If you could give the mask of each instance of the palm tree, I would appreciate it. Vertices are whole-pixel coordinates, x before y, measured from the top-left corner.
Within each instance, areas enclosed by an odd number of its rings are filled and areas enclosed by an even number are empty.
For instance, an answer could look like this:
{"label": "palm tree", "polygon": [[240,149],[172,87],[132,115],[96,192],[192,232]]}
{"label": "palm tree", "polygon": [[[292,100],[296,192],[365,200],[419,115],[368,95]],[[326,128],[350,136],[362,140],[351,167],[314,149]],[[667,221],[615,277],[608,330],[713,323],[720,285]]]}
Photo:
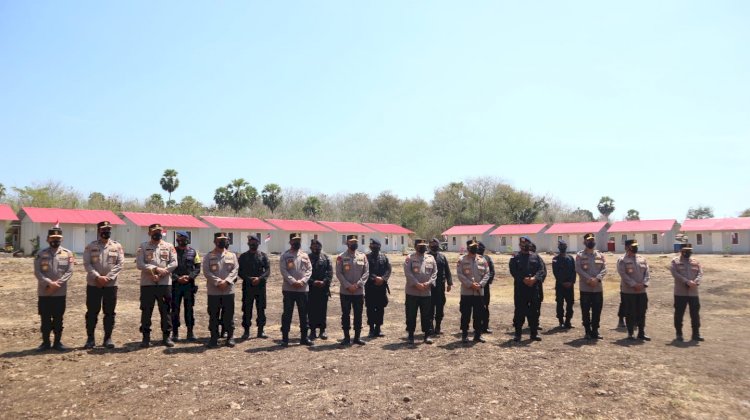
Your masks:
{"label": "palm tree", "polygon": [[177,178],[178,172],[173,169],[166,169],[160,181],[161,186],[163,190],[167,191],[169,195],[168,197],[168,201],[171,201],[171,193],[175,191],[179,186],[179,179]]}

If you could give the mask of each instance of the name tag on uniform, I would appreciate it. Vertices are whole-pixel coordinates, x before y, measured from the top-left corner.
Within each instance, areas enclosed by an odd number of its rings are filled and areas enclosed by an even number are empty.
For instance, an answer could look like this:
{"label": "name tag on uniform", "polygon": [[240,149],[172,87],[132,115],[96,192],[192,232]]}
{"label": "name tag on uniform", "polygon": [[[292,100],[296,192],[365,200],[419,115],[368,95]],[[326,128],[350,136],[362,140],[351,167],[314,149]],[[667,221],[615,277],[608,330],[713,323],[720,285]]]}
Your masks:
{"label": "name tag on uniform", "polygon": [[346,272],[350,271],[351,267],[351,265],[349,264],[344,264],[343,267],[344,271]]}
{"label": "name tag on uniform", "polygon": [[40,263],[40,269],[45,272],[49,270],[50,267],[48,259],[42,259]]}
{"label": "name tag on uniform", "polygon": [[585,264],[582,264],[582,268],[585,270],[588,270],[589,266],[586,262]]}
{"label": "name tag on uniform", "polygon": [[145,259],[150,261],[153,260],[154,256],[154,251],[152,250],[147,250],[146,253],[145,257],[147,258]]}
{"label": "name tag on uniform", "polygon": [[287,267],[287,269],[293,269],[294,267],[294,259],[287,259],[286,265]]}
{"label": "name tag on uniform", "polygon": [[210,270],[213,272],[217,272],[219,267],[218,268],[218,264],[211,264],[210,266]]}
{"label": "name tag on uniform", "polygon": [[100,258],[99,255],[91,255],[91,263],[94,264],[98,263]]}
{"label": "name tag on uniform", "polygon": [[418,266],[412,266],[412,271],[415,273],[419,273],[420,269],[421,268],[417,265]]}
{"label": "name tag on uniform", "polygon": [[168,261],[169,259],[169,252],[167,251],[162,251],[160,254],[160,258],[164,261]]}

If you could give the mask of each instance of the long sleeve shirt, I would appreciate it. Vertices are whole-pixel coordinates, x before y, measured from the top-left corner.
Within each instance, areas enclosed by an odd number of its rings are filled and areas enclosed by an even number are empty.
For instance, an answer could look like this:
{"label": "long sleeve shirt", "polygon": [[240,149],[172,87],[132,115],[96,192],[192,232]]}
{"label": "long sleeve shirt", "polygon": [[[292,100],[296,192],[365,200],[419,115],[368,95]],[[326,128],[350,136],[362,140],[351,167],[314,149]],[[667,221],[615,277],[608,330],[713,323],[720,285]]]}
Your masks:
{"label": "long sleeve shirt", "polygon": [[[685,258],[678,256],[672,260],[670,270],[674,279],[674,296],[699,296],[699,287],[702,281],[703,275],[702,265],[695,258]],[[696,283],[696,287],[689,287],[688,284],[691,280]]]}
{"label": "long sleeve shirt", "polygon": [[[171,285],[172,280],[171,274],[178,266],[175,247],[161,239],[156,245],[151,241],[142,243],[137,251],[136,258],[136,266],[141,271],[140,286]],[[160,278],[156,282],[152,279],[155,268],[162,268],[171,273]]]}
{"label": "long sleeve shirt", "polygon": [[[618,272],[621,278],[621,292],[627,294],[645,294],[650,282],[650,277],[648,264],[646,259],[639,255],[632,256],[624,255],[618,259],[617,264]],[[641,290],[637,291],[633,288],[637,285],[645,286]]]}
{"label": "long sleeve shirt", "polygon": [[[72,276],[75,259],[74,252],[59,246],[56,250],[52,248],[47,248],[37,253],[34,263],[34,272],[37,279],[37,286],[38,296],[42,297],[51,296],[66,296],[67,290],[67,284]],[[49,286],[54,282],[59,282],[61,287],[53,292]]]}
{"label": "long sleeve shirt", "polygon": [[[457,263],[457,276],[461,285],[461,295],[470,296],[484,296],[484,287],[489,280],[490,273],[487,261],[483,256],[479,255],[466,254],[459,259]],[[473,283],[478,283],[480,287],[477,291],[472,288]]]}
{"label": "long sleeve shirt", "polygon": [[[369,264],[365,254],[359,251],[352,253],[348,250],[343,252],[337,257],[336,264],[336,277],[340,284],[340,295],[364,295],[364,286],[369,277]],[[346,288],[353,285],[359,286],[353,293]]]}
{"label": "long sleeve shirt", "polygon": [[[520,290],[536,289],[537,290],[541,289],[543,283],[546,276],[546,269],[540,257],[535,253],[526,254],[524,253],[519,253],[512,257],[509,263],[509,269],[511,274],[514,279],[514,284],[515,288],[520,288]],[[532,286],[528,286],[522,281],[528,277],[533,277],[536,281]]]}
{"label": "long sleeve shirt", "polygon": [[[98,240],[92,242],[86,246],[83,255],[83,264],[87,274],[86,278],[88,286],[103,287],[114,287],[118,285],[118,275],[122,271],[124,260],[124,251],[121,245],[115,241],[110,239],[103,243]],[[102,286],[98,285],[97,278],[104,275],[108,279],[107,283]]]}
{"label": "long sleeve shirt", "polygon": [[201,258],[197,251],[189,246],[183,249],[178,247],[176,249],[178,265],[176,269],[172,272],[173,284],[180,284],[176,282],[178,278],[185,275],[189,277],[189,284],[193,285],[195,284],[195,280],[200,273],[201,269]]}
{"label": "long sleeve shirt", "polygon": [[[243,290],[251,292],[263,292],[266,288],[267,280],[270,275],[270,263],[266,254],[260,251],[253,252],[247,251],[239,256],[239,268],[238,275],[243,281]],[[257,285],[253,285],[251,279],[256,276],[259,281]]]}
{"label": "long sleeve shirt", "polygon": [[[411,254],[405,259],[403,267],[406,279],[405,294],[413,296],[431,296],[431,290],[436,281],[437,275],[437,264],[433,256],[429,254],[420,254],[415,252]],[[420,283],[425,283],[430,285],[423,290],[418,289],[416,285]]]}
{"label": "long sleeve shirt", "polygon": [[[308,282],[309,288],[311,294],[323,294],[328,295],[330,292],[330,287],[333,276],[333,268],[329,257],[325,253],[321,252],[320,254],[310,253],[309,256],[312,267],[312,273]],[[313,286],[315,281],[321,281],[324,283],[322,287]]]}
{"label": "long sleeve shirt", "polygon": [[491,258],[491,257],[487,255],[483,255],[487,263],[489,274],[488,280],[487,283],[488,285],[493,283],[495,276],[495,270],[494,263]]}
{"label": "long sleeve shirt", "polygon": [[446,285],[444,284],[453,285],[452,277],[450,269],[450,265],[445,255],[439,252],[434,253],[430,252],[430,255],[432,255],[436,261],[437,265],[437,276],[434,288],[435,287],[444,290]]}
{"label": "long sleeve shirt", "polygon": [[575,284],[577,276],[575,260],[572,256],[566,254],[564,255],[558,255],[554,257],[552,262],[553,274],[555,278],[557,288],[562,288],[564,283],[568,283]]}
{"label": "long sleeve shirt", "polygon": [[[589,293],[603,293],[603,281],[607,273],[606,262],[605,255],[596,249],[591,252],[587,250],[583,250],[576,253],[575,264],[576,271],[580,278],[579,286],[580,292]],[[593,286],[588,283],[593,279],[595,284]]]}
{"label": "long sleeve shirt", "polygon": [[[312,274],[312,265],[307,253],[301,250],[294,251],[290,249],[283,254],[280,259],[280,271],[282,278],[282,291],[287,292],[309,292],[309,287],[308,282]],[[294,283],[301,281],[304,283],[304,287],[294,287]]]}
{"label": "long sleeve shirt", "polygon": [[[217,295],[230,295],[235,293],[235,284],[238,278],[238,274],[239,266],[237,257],[233,252],[226,250],[219,252],[215,250],[206,254],[203,259],[202,266],[202,270],[207,282],[207,294],[212,296]],[[218,287],[225,281],[229,284],[223,291]]]}

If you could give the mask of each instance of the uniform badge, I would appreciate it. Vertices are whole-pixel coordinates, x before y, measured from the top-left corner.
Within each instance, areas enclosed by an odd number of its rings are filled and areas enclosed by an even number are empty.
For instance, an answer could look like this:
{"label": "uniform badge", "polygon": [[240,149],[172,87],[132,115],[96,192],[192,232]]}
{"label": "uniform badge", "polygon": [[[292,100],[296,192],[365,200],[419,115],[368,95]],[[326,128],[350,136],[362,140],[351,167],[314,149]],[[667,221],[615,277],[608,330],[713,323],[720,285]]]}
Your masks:
{"label": "uniform badge", "polygon": [[343,267],[344,271],[346,272],[350,271],[351,267],[351,265],[349,264],[344,264]]}
{"label": "uniform badge", "polygon": [[211,264],[210,266],[210,270],[213,272],[217,272],[218,270],[218,264]]}

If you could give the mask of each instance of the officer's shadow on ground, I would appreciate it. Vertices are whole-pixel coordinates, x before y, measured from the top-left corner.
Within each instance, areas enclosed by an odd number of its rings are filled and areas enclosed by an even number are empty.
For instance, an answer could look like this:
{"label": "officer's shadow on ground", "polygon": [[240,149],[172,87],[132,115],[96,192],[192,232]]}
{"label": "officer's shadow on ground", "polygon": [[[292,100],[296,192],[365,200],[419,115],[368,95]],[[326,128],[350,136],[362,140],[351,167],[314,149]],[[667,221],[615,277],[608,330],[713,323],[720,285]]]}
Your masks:
{"label": "officer's shadow on ground", "polygon": [[174,347],[170,348],[165,348],[163,352],[165,354],[198,354],[203,353],[207,351],[206,343],[200,342],[195,342],[191,343],[187,343],[187,345],[179,343]]}
{"label": "officer's shadow on ground", "polygon": [[273,352],[288,349],[294,346],[285,347],[281,346],[281,340],[274,340],[272,345],[266,346],[264,347],[250,348],[244,351],[247,353],[252,354],[268,352]]}
{"label": "officer's shadow on ground", "polygon": [[545,330],[540,334],[545,335],[553,335],[555,334],[562,333],[570,331],[570,329],[565,328],[558,326],[556,326],[556,327]]}
{"label": "officer's shadow on ground", "polygon": [[0,358],[17,358],[29,356],[37,356],[53,354],[64,354],[67,352],[59,352],[55,350],[38,351],[35,347],[31,349],[24,350],[7,352],[0,354]]}
{"label": "officer's shadow on ground", "polygon": [[424,336],[415,336],[415,344],[410,344],[407,338],[403,337],[399,338],[397,342],[392,342],[381,346],[382,349],[388,351],[394,351],[410,349],[414,349],[421,345],[430,346],[422,342]]}
{"label": "officer's shadow on ground", "polygon": [[600,340],[591,339],[587,339],[583,337],[580,337],[564,343],[566,345],[576,348],[580,348],[584,346],[593,346],[597,345]]}
{"label": "officer's shadow on ground", "polygon": [[333,341],[324,343],[320,341],[315,341],[315,345],[311,346],[308,346],[308,350],[315,352],[330,351],[345,348],[338,343],[339,342]]}
{"label": "officer's shadow on ground", "polygon": [[666,346],[669,346],[679,348],[684,348],[695,347],[699,346],[699,342],[695,341],[678,341],[677,339],[673,339],[672,341],[666,344]]}
{"label": "officer's shadow on ground", "polygon": [[614,340],[614,344],[619,346],[626,347],[630,347],[643,345],[645,343],[643,340],[635,339],[635,340],[625,337],[615,341]]}
{"label": "officer's shadow on ground", "polygon": [[101,347],[95,347],[92,349],[86,350],[87,353],[91,355],[121,354],[130,352],[140,350],[140,342],[129,342],[117,347],[110,349],[105,348]]}

